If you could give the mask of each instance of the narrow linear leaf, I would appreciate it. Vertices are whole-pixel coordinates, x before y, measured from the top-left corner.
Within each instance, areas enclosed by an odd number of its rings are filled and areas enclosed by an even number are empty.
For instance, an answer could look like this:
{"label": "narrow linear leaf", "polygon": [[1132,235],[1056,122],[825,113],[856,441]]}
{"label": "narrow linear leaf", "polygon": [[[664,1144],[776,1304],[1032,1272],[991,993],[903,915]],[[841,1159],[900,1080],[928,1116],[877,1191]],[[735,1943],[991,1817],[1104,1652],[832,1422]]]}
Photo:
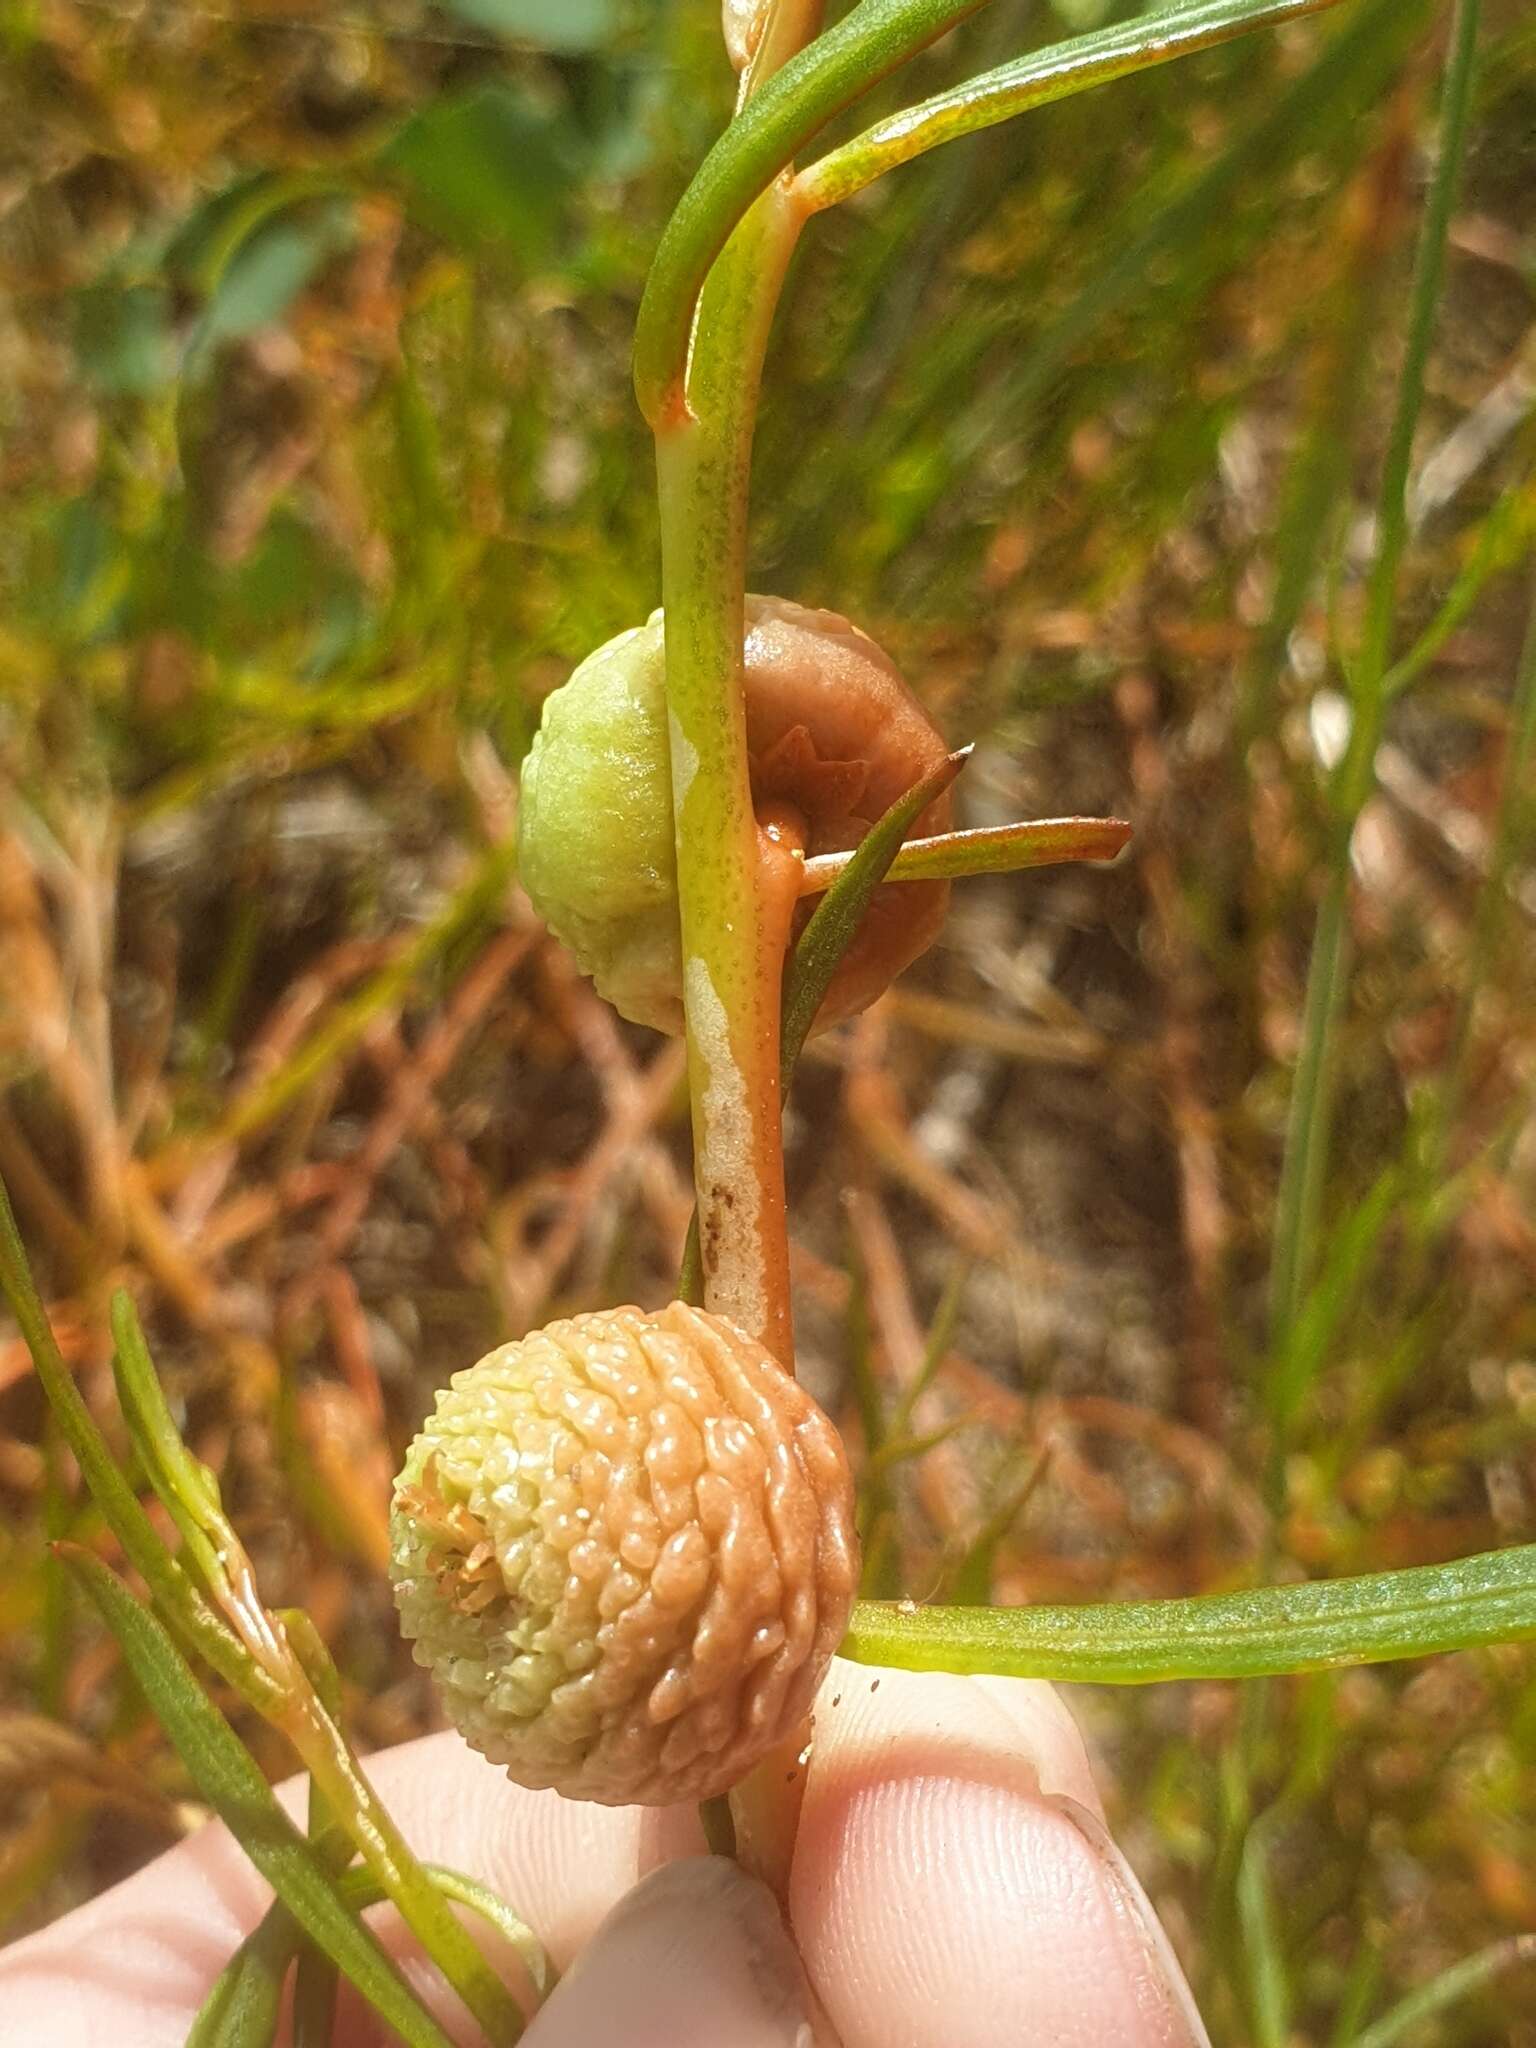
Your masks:
{"label": "narrow linear leaf", "polygon": [[973,1426],[975,1418],[968,1415],[958,1415],[928,1431],[917,1435],[892,1436],[882,1443],[877,1453],[867,1460],[867,1469],[874,1477],[884,1476],[900,1465],[919,1459],[963,1430]]}
{"label": "narrow linear leaf", "polygon": [[891,806],[859,844],[809,920],[796,945],[785,970],[781,1027],[781,1086],[785,1092],[810,1029],[839,964],[856,933],[873,894],[895,859],[909,825],[953,782],[968,758],[969,748],[953,754]]}
{"label": "narrow linear leaf", "polygon": [[1288,1441],[1308,1394],[1327,1363],[1329,1351],[1370,1276],[1376,1251],[1396,1210],[1404,1181],[1396,1163],[1385,1168],[1363,1200],[1337,1225],[1322,1272],[1287,1332],[1266,1377],[1264,1400],[1281,1441]]}
{"label": "narrow linear leaf", "polygon": [[[254,1929],[246,1937],[212,1987],[187,2038],[186,2048],[251,2048],[272,2036],[261,2034],[269,1991],[274,1999],[273,2024],[278,2016],[284,1979],[290,1966],[296,1966],[290,2028],[294,2048],[332,2048],[332,2006],[325,2009],[323,2030],[305,2033],[302,1992],[306,1959],[319,1958],[333,1985],[338,1974],[329,1959],[307,1938],[280,1901],[275,1899]],[[343,1832],[332,1826],[318,1833],[313,1824],[315,1797],[312,1785],[310,1838],[326,1870],[340,1880],[353,1856],[353,1846]]]}
{"label": "narrow linear leaf", "polygon": [[273,1907],[241,1945],[215,1983],[186,2038],[185,2048],[272,2048],[280,2015],[283,1985],[301,1936],[284,1908]]}
{"label": "narrow linear leaf", "polygon": [[807,140],[820,131],[837,112],[982,6],[985,0],[863,0],[767,80],[719,138],[678,203],[657,248],[636,323],[634,351],[635,386],[643,415],[654,425],[666,418],[683,374],[694,310],[706,277],[734,228]]}
{"label": "narrow linear leaf", "polygon": [[1407,1658],[1536,1637],[1536,1545],[1525,1545],[1449,1563],[1367,1576],[1176,1600],[996,1609],[859,1603],[841,1653],[854,1660],[908,1669],[1036,1677],[1079,1682],[1138,1684],[1189,1678],[1248,1678]]}
{"label": "narrow linear leaf", "polygon": [[1027,54],[887,118],[809,167],[796,182],[797,194],[814,211],[844,200],[890,170],[944,143],[1069,96],[1263,29],[1337,5],[1339,0],[1194,0]]}
{"label": "narrow linear leaf", "polygon": [[257,1708],[269,1708],[280,1702],[281,1692],[204,1600],[191,1579],[162,1542],[91,1417],[58,1348],[33,1278],[4,1182],[0,1178],[0,1284],[30,1352],[38,1378],[60,1430],[110,1528],[147,1585],[159,1611],[181,1631],[185,1640]]}
{"label": "narrow linear leaf", "polygon": [[[421,1868],[443,1897],[474,1912],[516,1952],[526,1968],[539,1999],[546,1998],[558,1976],[545,1949],[535,1933],[493,1890],[467,1875],[430,1862]],[[375,1876],[365,1869],[348,1872],[340,1886],[351,1907],[360,1911],[379,1903],[387,1896]]]}
{"label": "narrow linear leaf", "polygon": [[217,1479],[188,1449],[171,1415],[130,1295],[118,1288],[111,1299],[110,1316],[115,1348],[113,1367],[120,1405],[149,1480],[182,1534],[209,1588],[216,1588],[224,1578],[217,1551],[218,1538],[227,1530]]}
{"label": "narrow linear leaf", "polygon": [[[299,1951],[295,1967],[291,2028],[294,2048],[330,2048],[339,1975],[335,1965],[314,1942],[305,1941]],[[325,1643],[307,1611],[291,1608],[280,1611],[277,1617],[300,1664],[326,1714],[339,1726],[342,1718],[342,1691],[340,1675]],[[311,1776],[308,1798],[307,1831],[310,1842],[336,1841],[336,1815],[317,1781]],[[349,1842],[338,1866],[343,1869],[352,1852]]]}
{"label": "narrow linear leaf", "polygon": [[986,1519],[954,1567],[947,1589],[954,1603],[963,1609],[986,1604],[991,1600],[996,1559],[1005,1539],[1046,1475],[1049,1465],[1049,1451],[1015,1460],[998,1482]]}
{"label": "narrow linear leaf", "polygon": [[1243,1937],[1244,1968],[1257,2048],[1285,2048],[1289,2038],[1289,1979],[1278,1931],[1270,1853],[1275,1815],[1273,1808],[1250,1827],[1240,1855],[1235,1898]]}
{"label": "narrow linear leaf", "polygon": [[[1017,872],[1072,862],[1112,860],[1133,836],[1130,824],[1118,819],[1064,818],[1022,821],[996,827],[985,827],[908,841],[900,847],[884,879],[894,882],[920,881]],[[805,862],[802,895],[828,889],[847,869],[854,855],[838,853],[816,856]]]}
{"label": "narrow linear leaf", "polygon": [[918,1403],[936,1378],[951,1344],[973,1265],[969,1255],[956,1260],[947,1279],[926,1338],[923,1356],[916,1373],[903,1391],[889,1423],[889,1433],[893,1436],[903,1435],[908,1431]]}
{"label": "narrow linear leaf", "polygon": [[111,1629],[129,1667],[204,1798],[228,1826],[298,1926],[329,1955],[408,2048],[452,2048],[451,2040],[413,1993],[370,1931],[356,1918],[319,1852],[289,1821],[251,1755],[209,1700],[165,1629],[110,1570],[84,1550],[60,1544],[58,1550]]}

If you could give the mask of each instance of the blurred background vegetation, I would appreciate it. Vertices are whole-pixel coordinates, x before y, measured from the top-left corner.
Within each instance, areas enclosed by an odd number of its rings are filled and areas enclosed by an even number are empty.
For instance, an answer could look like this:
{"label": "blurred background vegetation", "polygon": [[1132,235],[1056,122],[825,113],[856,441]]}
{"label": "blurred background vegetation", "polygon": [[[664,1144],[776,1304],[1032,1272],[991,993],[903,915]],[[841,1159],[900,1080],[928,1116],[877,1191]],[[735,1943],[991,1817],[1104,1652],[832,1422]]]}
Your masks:
{"label": "blurred background vegetation", "polygon": [[[1536,24],[1526,0],[1493,0],[1415,456],[1387,713],[1370,792],[1347,845],[1330,827],[1324,786],[1344,741],[1447,24],[1432,0],[1352,0],[1338,14],[1113,87],[940,152],[815,225],[791,281],[770,364],[756,478],[753,584],[847,611],[892,649],[954,739],[980,742],[962,799],[970,820],[1087,810],[1130,817],[1137,837],[1119,867],[962,884],[946,941],[878,1010],[813,1049],[789,1124],[807,1374],[867,1447],[872,1580],[885,1590],[1008,1600],[1170,1593],[1435,1560],[1536,1536],[1536,890],[1531,557],[1536,521]],[[371,1744],[415,1733],[434,1707],[397,1639],[382,1574],[388,1478],[434,1387],[493,1343],[567,1309],[668,1293],[688,1208],[678,1050],[612,1020],[540,930],[510,877],[517,764],[549,687],[657,598],[650,449],[627,388],[627,339],[655,236],[731,101],[711,0],[0,0],[0,1154],[72,1364],[108,1416],[107,1288],[131,1285],[192,1442],[219,1470],[272,1602],[305,1601],[343,1664],[353,1727]],[[1536,1914],[1536,1657],[1517,1648],[1287,1684],[1074,1695],[1104,1760],[1107,1801],[1222,2042],[1344,2048],[1406,1994],[1434,1985],[1409,2047],[1536,2044],[1536,1972],[1518,1965]],[[98,1527],[52,1443],[22,1348],[0,1331],[0,1935],[32,1926],[137,1864],[198,1819],[179,1766],[102,1636],[44,1565],[48,1535]],[[1314,924],[1331,875],[1348,891],[1336,1034],[1302,1124],[1321,1166],[1315,1227],[1283,1171]],[[998,0],[885,93],[887,103],[1133,7],[1091,0]]]}

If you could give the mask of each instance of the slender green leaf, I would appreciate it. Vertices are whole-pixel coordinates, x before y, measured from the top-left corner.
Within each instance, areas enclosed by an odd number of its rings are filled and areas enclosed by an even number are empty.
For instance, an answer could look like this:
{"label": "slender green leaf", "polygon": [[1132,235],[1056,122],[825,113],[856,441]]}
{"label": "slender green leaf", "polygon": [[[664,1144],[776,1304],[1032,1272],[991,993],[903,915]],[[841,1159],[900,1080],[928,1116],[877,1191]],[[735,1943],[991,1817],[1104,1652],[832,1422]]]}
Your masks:
{"label": "slender green leaf", "polygon": [[817,907],[796,944],[785,971],[781,1028],[781,1084],[786,1093],[799,1055],[838,966],[857,932],[871,897],[894,860],[909,826],[953,781],[967,759],[968,748],[951,756],[898,800],[867,833]]}
{"label": "slender green leaf", "polygon": [[[443,1897],[474,1912],[516,1952],[527,1971],[537,1996],[542,2000],[551,1992],[557,1976],[546,1950],[534,1932],[494,1891],[471,1877],[441,1865],[423,1863],[422,1870]],[[360,1911],[379,1903],[387,1896],[373,1873],[360,1869],[348,1873],[341,1882],[341,1891],[355,1910]]]}
{"label": "slender green leaf", "polygon": [[[1131,837],[1130,824],[1117,819],[1065,818],[1021,821],[996,827],[984,827],[907,841],[899,849],[885,877],[891,882],[918,881],[1020,872],[1068,862],[1111,860],[1121,852]],[[854,854],[836,853],[811,857],[805,864],[804,895],[829,886],[846,871]]]}
{"label": "slender green leaf", "polygon": [[926,1338],[924,1353],[917,1372],[903,1391],[888,1425],[888,1433],[893,1437],[906,1434],[917,1405],[936,1377],[950,1348],[973,1264],[969,1257],[959,1257],[952,1267]]}
{"label": "slender green leaf", "polygon": [[370,1931],[354,1916],[322,1858],[283,1812],[253,1758],[207,1697],[165,1629],[114,1574],[87,1552],[62,1545],[60,1551],[116,1638],[127,1663],[202,1795],[227,1825],[298,1925],[327,1952],[408,2048],[451,2048],[450,2040],[415,1995]]}
{"label": "slender green leaf", "polygon": [[[256,1927],[246,1937],[212,1987],[189,2036],[187,2048],[242,2048],[247,2036],[238,2030],[249,2027],[252,2042],[271,2038],[256,2031],[262,2025],[269,1995],[280,2000],[283,1980],[290,1965],[297,1964],[290,2029],[294,2048],[331,2048],[332,2012],[325,2011],[323,2031],[315,2031],[302,2010],[303,1973],[306,1957],[320,1956],[334,1985],[336,1969],[299,1929],[281,1902],[275,1899]],[[353,1856],[353,1845],[339,1829],[331,1828],[318,1835],[311,1824],[310,1837],[325,1868],[339,1880]],[[311,1789],[311,1816],[316,1803]]]}
{"label": "slender green leaf", "polygon": [[987,1517],[951,1571],[946,1590],[951,1601],[962,1610],[990,1603],[997,1555],[1017,1519],[1043,1479],[1048,1468],[1048,1454],[1028,1454],[1012,1461],[997,1484]]}
{"label": "slender green leaf", "polygon": [[[334,1963],[312,1942],[303,1942],[296,1961],[291,2028],[294,2048],[330,2048],[339,1975]],[[339,1726],[342,1714],[341,1677],[316,1626],[304,1609],[282,1609],[278,1615],[289,1642],[326,1714]],[[307,1835],[315,1843],[337,1839],[337,1816],[317,1782],[311,1777],[308,1796]],[[341,1867],[350,1856],[352,1846],[348,1842]]]}
{"label": "slender green leaf", "polygon": [[1290,2037],[1288,1975],[1279,1937],[1269,1854],[1275,1819],[1274,1810],[1258,1819],[1247,1832],[1238,1866],[1236,1900],[1243,1937],[1243,1952],[1256,2048],[1286,2048]]}
{"label": "slender green leaf", "polygon": [[151,1485],[177,1525],[209,1589],[217,1592],[226,1577],[219,1559],[218,1541],[228,1530],[217,1480],[188,1450],[171,1415],[130,1295],[118,1288],[112,1297],[110,1315],[115,1347],[114,1376],[122,1411]]}
{"label": "slender green leaf", "polygon": [[1246,1678],[1413,1657],[1536,1636],[1536,1544],[1396,1572],[1176,1600],[996,1609],[859,1603],[841,1653],[858,1661],[905,1668],[1128,1684],[1188,1678]]}
{"label": "slender green leaf", "polygon": [[1369,1276],[1376,1251],[1397,1205],[1404,1178],[1396,1162],[1384,1170],[1361,1203],[1343,1221],[1335,1233],[1325,1264],[1301,1311],[1289,1327],[1271,1367],[1265,1389],[1266,1405],[1282,1442],[1290,1433],[1302,1404],[1326,1362],[1329,1348]]}
{"label": "slender green leaf", "polygon": [[635,384],[642,412],[653,425],[664,418],[680,390],[695,307],[709,271],[738,223],[803,145],[842,108],[984,4],[984,0],[864,0],[763,84],[713,147],[675,209],[657,249],[637,319],[634,354]]}
{"label": "slender green leaf", "polygon": [[276,1906],[266,1914],[217,1979],[186,2038],[185,2048],[272,2048],[280,2016],[284,1983],[301,1937],[289,1914]]}
{"label": "slender green leaf", "polygon": [[1085,90],[1215,46],[1258,29],[1276,25],[1338,5],[1340,0],[1194,0],[1027,54],[891,116],[810,166],[796,181],[797,192],[813,210],[839,203],[895,168],[944,143]]}
{"label": "slender green leaf", "polygon": [[58,1425],[112,1531],[149,1588],[158,1609],[214,1668],[257,1707],[276,1705],[281,1692],[214,1612],[161,1540],[95,1424],[61,1356],[30,1270],[4,1182],[0,1179],[0,1287],[9,1302]]}

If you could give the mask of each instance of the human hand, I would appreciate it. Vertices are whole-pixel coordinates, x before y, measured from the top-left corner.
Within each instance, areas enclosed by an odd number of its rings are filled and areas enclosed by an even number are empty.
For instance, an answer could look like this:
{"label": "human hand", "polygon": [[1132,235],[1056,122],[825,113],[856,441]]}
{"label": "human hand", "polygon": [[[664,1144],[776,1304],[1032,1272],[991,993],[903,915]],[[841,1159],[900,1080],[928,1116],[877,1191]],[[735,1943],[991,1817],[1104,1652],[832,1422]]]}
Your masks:
{"label": "human hand", "polygon": [[[706,1857],[694,1809],[601,1809],[515,1787],[452,1734],[430,1736],[370,1759],[367,1769],[419,1854],[490,1883],[535,1930],[565,1977],[523,2037],[527,2048],[878,2048],[1198,2048],[1208,2040],[1161,1930],[1104,1828],[1080,1736],[1050,1687],[1011,1680],[910,1674],[836,1662],[824,1686],[788,1890],[792,1944],[770,1892],[732,1864]],[[120,1886],[0,1954],[0,2034],[22,2048],[178,2048],[213,1979],[270,1896],[225,1828],[213,1824]],[[422,1994],[466,2044],[478,2037],[384,1907],[370,1916]],[[348,2048],[374,2048],[388,2037],[344,1986],[336,2039]],[[303,1783],[283,1788],[285,1805],[300,1810]]]}

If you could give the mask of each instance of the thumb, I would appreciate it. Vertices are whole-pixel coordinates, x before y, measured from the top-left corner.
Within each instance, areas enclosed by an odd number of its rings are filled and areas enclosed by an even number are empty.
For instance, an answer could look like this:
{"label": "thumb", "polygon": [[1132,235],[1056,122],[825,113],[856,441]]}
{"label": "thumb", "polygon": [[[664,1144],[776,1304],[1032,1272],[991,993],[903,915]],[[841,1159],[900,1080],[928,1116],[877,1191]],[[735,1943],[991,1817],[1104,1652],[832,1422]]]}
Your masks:
{"label": "thumb", "polygon": [[1207,2038],[1177,1964],[1134,1876],[1105,1830],[1081,1738],[1052,1688],[1019,1681],[883,1671],[837,1662],[823,1688],[791,1878],[791,1921],[810,1978],[847,2048],[1206,2048]]}
{"label": "thumb", "polygon": [[622,2040],[627,2048],[811,2048],[810,1999],[798,1958],[785,1931],[777,1904],[766,1887],[726,1859],[689,1858],[656,1870],[615,1906],[525,2036],[525,2048],[590,2048],[593,2042]]}

